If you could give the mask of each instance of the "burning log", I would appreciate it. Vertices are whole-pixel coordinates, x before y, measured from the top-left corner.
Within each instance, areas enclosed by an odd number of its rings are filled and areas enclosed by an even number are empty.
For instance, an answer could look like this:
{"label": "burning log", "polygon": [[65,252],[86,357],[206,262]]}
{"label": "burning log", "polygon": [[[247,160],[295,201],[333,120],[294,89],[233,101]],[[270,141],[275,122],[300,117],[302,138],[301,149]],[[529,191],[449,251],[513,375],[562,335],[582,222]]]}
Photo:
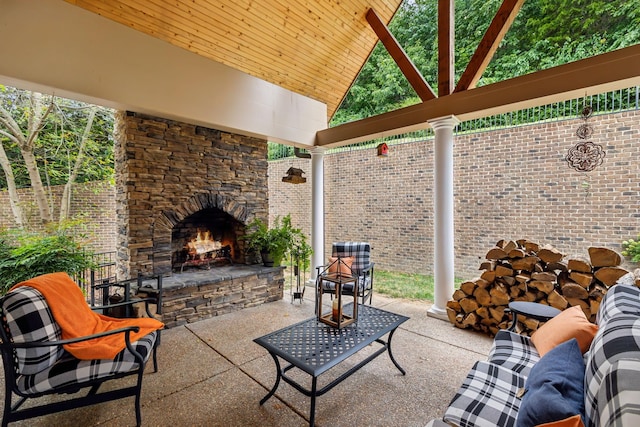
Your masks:
{"label": "burning log", "polygon": [[[515,241],[501,240],[486,253],[486,260],[480,264],[481,276],[463,283],[454,293],[452,299],[447,304],[448,319],[457,327],[473,329],[495,335],[499,329],[508,328],[511,317],[505,311],[510,301],[530,301],[552,306],[561,310],[577,305],[581,307],[588,319],[593,322],[603,296],[609,287],[614,285],[620,277],[629,272],[620,266],[622,258],[617,252],[606,248],[589,247],[589,259],[579,256],[572,257],[565,261],[565,255],[550,245],[542,245],[523,239]],[[520,318],[516,330],[527,335],[533,333],[539,326],[540,322]],[[634,272],[636,285],[640,286],[640,268]]]}

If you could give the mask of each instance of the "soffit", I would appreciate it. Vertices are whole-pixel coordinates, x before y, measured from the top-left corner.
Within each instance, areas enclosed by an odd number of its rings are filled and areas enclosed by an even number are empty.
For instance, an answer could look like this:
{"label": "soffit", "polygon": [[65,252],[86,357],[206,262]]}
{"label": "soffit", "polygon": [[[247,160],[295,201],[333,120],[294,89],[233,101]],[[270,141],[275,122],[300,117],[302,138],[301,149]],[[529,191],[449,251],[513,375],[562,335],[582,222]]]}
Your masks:
{"label": "soffit", "polygon": [[325,103],[330,117],[334,113],[372,51],[378,39],[365,18],[367,11],[372,7],[387,25],[403,0],[330,0],[326,1],[252,0],[64,0],[70,3],[146,34],[297,93]]}

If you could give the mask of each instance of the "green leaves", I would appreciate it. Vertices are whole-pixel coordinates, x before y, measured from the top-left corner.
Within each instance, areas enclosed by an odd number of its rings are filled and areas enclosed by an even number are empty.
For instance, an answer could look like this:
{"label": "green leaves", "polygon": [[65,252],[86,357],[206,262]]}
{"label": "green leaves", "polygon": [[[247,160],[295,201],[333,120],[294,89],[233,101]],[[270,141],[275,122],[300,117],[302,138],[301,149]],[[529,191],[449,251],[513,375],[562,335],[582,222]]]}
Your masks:
{"label": "green leaves", "polygon": [[7,231],[0,233],[0,294],[4,294],[12,286],[23,281],[42,274],[57,272],[66,272],[72,276],[85,270],[94,267],[93,258],[93,253],[84,249],[76,240],[68,224],[43,233],[38,234],[21,231]]}
{"label": "green leaves", "polygon": [[[640,42],[640,0],[537,0],[524,2],[522,8],[478,83],[482,86],[635,44]],[[378,43],[331,122],[332,126],[382,113],[420,102],[415,93],[382,45]],[[390,30],[433,89],[437,90],[437,2],[433,0],[413,0],[404,2],[389,26]],[[462,74],[502,1],[498,0],[456,0],[455,5],[455,66],[456,80]]]}
{"label": "green leaves", "polygon": [[640,263],[640,236],[639,234],[637,240],[631,239],[622,242],[622,246],[624,250],[623,250],[621,255],[626,256],[631,258],[632,262]]}

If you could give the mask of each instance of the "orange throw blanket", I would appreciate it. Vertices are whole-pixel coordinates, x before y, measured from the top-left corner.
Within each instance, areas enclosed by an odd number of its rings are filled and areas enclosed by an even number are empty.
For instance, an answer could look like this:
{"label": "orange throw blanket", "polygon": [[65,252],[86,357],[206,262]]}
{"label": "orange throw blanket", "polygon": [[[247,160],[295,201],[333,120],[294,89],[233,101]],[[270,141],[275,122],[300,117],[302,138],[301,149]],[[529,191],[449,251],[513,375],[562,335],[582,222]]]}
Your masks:
{"label": "orange throw blanket", "polygon": [[[76,338],[129,326],[140,326],[139,332],[130,334],[130,341],[134,342],[153,331],[164,328],[164,324],[152,318],[134,318],[118,319],[98,314],[91,310],[79,286],[65,273],[52,273],[36,277],[13,286],[12,290],[21,286],[27,286],[37,289],[45,298],[55,320],[59,325],[62,331],[62,339]],[[64,348],[76,358],[85,360],[102,359],[112,359],[126,347],[124,333],[120,333],[64,346]]]}

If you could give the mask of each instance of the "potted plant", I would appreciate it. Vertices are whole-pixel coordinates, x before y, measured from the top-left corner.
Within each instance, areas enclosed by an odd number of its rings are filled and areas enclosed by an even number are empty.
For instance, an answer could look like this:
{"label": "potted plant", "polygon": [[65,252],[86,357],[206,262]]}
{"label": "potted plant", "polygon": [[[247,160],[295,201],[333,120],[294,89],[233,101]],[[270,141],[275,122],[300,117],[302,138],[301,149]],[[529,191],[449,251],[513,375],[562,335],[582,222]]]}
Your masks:
{"label": "potted plant", "polygon": [[248,225],[248,229],[253,230],[244,237],[247,242],[248,248],[260,252],[263,262],[265,266],[279,266],[282,260],[289,250],[293,248],[295,244],[301,241],[307,242],[301,230],[292,227],[290,214],[282,218],[277,216],[271,228],[261,219],[256,218]]}

